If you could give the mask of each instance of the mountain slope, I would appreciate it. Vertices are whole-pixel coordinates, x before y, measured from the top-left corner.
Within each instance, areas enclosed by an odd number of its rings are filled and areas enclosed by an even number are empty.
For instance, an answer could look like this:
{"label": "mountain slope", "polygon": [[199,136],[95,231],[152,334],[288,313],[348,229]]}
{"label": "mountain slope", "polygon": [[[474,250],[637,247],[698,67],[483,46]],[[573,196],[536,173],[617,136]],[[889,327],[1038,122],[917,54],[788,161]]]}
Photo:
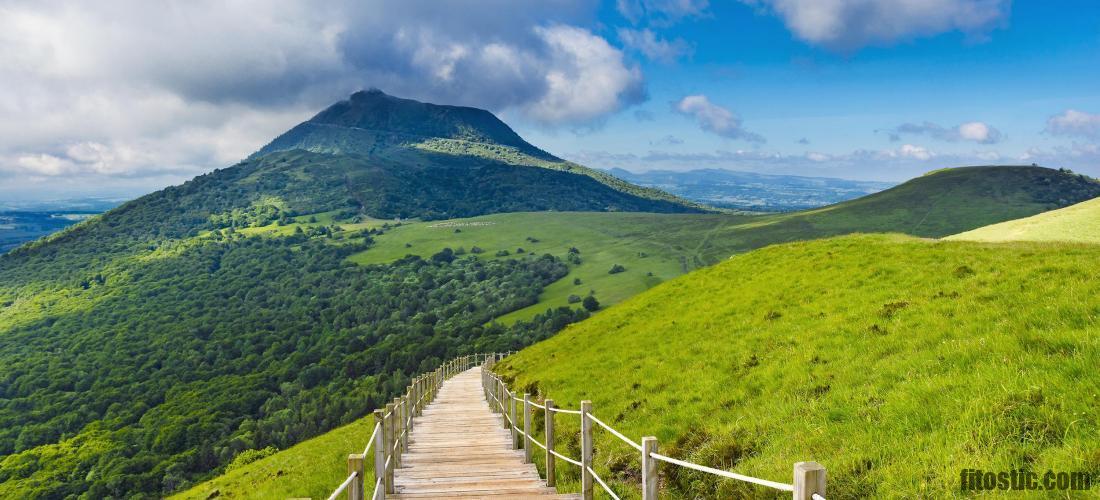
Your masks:
{"label": "mountain slope", "polygon": [[[1093,367],[1100,354],[1100,321],[1094,304],[1080,299],[1100,294],[1100,247],[1019,244],[994,247],[960,242],[934,242],[897,236],[852,236],[763,248],[666,283],[603,312],[509,358],[499,370],[519,388],[573,409],[585,398],[593,401],[595,414],[632,438],[656,434],[664,454],[759,477],[788,481],[794,461],[815,460],[829,468],[829,497],[876,498],[906,492],[906,496],[943,498],[957,495],[959,469],[1100,471],[1100,410],[1086,394],[1094,394],[1100,379]],[[703,498],[771,497],[767,490],[662,465],[663,484],[675,496]],[[619,492],[636,491],[638,468],[636,451],[597,431],[595,462],[601,477],[620,482]],[[558,436],[565,436],[567,455],[576,456],[577,420],[558,418]]]}
{"label": "mountain slope", "polygon": [[[562,160],[528,143],[505,124],[487,111],[473,108],[431,104],[393,97],[376,90],[356,93],[275,139],[250,158],[255,159],[281,152],[300,150],[346,158],[388,180],[391,193],[405,194],[405,187],[428,185],[444,190],[457,180],[466,181],[461,192],[463,201],[478,200],[483,205],[492,205],[502,196],[522,206],[531,195],[539,195],[523,210],[592,210],[674,212],[702,212],[701,207],[658,190],[637,186],[600,171]],[[408,210],[406,216],[457,217],[517,210],[458,207],[450,208],[445,204],[427,212]],[[419,199],[423,193],[411,192],[405,198]],[[535,171],[510,167],[536,167]],[[377,218],[388,214],[368,213]],[[411,175],[416,179],[403,178],[400,174]]]}
{"label": "mountain slope", "polygon": [[991,225],[949,236],[943,239],[950,240],[991,242],[1022,241],[1055,241],[1100,244],[1100,198],[1083,202],[1064,208],[1043,213],[1029,217]]}

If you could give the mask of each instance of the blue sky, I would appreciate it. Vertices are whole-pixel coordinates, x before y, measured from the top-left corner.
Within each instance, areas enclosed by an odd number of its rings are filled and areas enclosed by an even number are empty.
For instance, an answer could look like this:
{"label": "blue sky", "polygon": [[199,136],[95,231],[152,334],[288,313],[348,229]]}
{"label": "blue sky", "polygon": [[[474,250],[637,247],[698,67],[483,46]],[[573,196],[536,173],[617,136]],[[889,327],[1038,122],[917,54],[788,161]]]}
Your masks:
{"label": "blue sky", "polygon": [[777,173],[898,181],[938,168],[958,165],[1039,163],[1100,176],[1100,3],[1088,1],[930,0],[364,0],[332,0],[323,10],[307,0],[169,1],[161,5],[138,0],[0,0],[0,171],[0,200],[94,195],[131,196],[181,182],[203,172],[233,164],[285,130],[357,90],[376,86],[391,94],[438,103],[469,105],[493,110],[537,146],[589,166],[635,170],[715,168]]}
{"label": "blue sky", "polygon": [[[1048,119],[1070,109],[1100,111],[1100,6],[1094,2],[1018,2],[1006,7],[1003,18],[974,34],[952,29],[933,34],[904,36],[841,49],[801,39],[779,17],[738,2],[715,3],[703,14],[653,31],[666,40],[684,39],[694,50],[671,63],[642,58],[641,65],[648,78],[648,100],[636,107],[653,115],[653,121],[639,121],[630,113],[617,114],[596,130],[578,134],[540,130],[539,126],[519,125],[528,137],[554,151],[588,163],[619,160],[636,168],[690,168],[692,154],[745,150],[763,154],[844,156],[858,150],[895,150],[907,144],[933,153],[929,160],[840,162],[720,160],[705,166],[894,180],[911,177],[925,170],[959,164],[999,162],[1014,163],[1037,161],[1100,175],[1097,154],[1080,158],[1053,152],[1089,141],[1089,136],[1046,133]],[[672,104],[686,95],[701,95],[741,117],[743,128],[766,138],[763,144],[723,137],[702,130],[691,118],[675,112]],[[890,134],[901,125],[927,122],[946,128],[979,121],[1001,132],[1000,140],[990,143],[939,138],[926,134]],[[686,155],[685,161],[628,161],[621,155],[643,155],[651,150]],[[610,6],[601,10],[601,23],[611,26],[624,24],[621,14]]]}

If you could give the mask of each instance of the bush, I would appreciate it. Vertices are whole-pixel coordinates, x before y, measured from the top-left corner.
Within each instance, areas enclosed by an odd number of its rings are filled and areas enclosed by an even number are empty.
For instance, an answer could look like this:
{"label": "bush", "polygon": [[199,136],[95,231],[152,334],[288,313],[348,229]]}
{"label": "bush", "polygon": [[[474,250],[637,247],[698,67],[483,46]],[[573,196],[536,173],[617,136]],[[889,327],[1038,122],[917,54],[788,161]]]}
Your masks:
{"label": "bush", "polygon": [[618,264],[614,264],[608,273],[611,274],[615,274],[620,273],[626,271],[626,268],[623,266]]}
{"label": "bush", "polygon": [[231,471],[272,455],[278,451],[275,447],[269,446],[262,449],[249,449],[241,452],[226,466],[225,473],[231,472]]}
{"label": "bush", "polygon": [[574,304],[582,301],[581,297],[577,295],[569,295],[567,299],[568,304]]}
{"label": "bush", "polygon": [[477,246],[473,246],[470,250],[470,253],[475,254],[480,254],[484,252],[485,251],[481,248]]}
{"label": "bush", "polygon": [[588,311],[593,312],[599,309],[600,305],[597,299],[594,296],[590,295],[583,299],[582,306]]}
{"label": "bush", "polygon": [[495,255],[498,257],[502,257],[510,255],[508,254],[510,253],[506,250],[501,250],[495,253]]}

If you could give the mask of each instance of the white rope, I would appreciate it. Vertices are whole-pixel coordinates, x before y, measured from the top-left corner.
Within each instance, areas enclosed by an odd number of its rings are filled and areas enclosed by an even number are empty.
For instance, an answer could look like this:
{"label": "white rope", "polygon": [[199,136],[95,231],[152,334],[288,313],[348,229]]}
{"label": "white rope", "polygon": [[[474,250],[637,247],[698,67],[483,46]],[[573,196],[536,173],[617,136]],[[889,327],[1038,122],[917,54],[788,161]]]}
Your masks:
{"label": "white rope", "polygon": [[375,488],[371,498],[373,499],[378,498],[379,489],[382,487],[382,483],[383,479],[384,478],[380,477],[378,479],[377,477]]}
{"label": "white rope", "polygon": [[783,491],[794,491],[793,485],[775,482],[734,473],[679,460],[656,453],[651,452],[650,457],[659,460],[691,469],[733,479],[760,485]]}
{"label": "white rope", "polygon": [[552,454],[558,458],[570,463],[579,467],[583,467],[582,463],[569,458],[561,454],[554,450],[547,450]]}
{"label": "white rope", "polygon": [[530,404],[535,407],[541,409],[545,410],[546,409],[544,405],[540,405],[534,402],[535,401],[530,401]]}
{"label": "white rope", "polygon": [[348,477],[328,498],[328,500],[335,500],[341,493],[345,491],[358,474],[358,472],[352,472]]}
{"label": "white rope", "polygon": [[621,440],[633,447],[638,451],[642,451],[642,446],[626,437],[626,436],[617,431],[594,416],[593,414],[589,413],[587,417],[595,422]]}
{"label": "white rope", "polygon": [[368,453],[375,440],[376,437],[380,429],[380,425],[376,424],[370,437],[367,445],[363,452],[364,456],[368,455]]}
{"label": "white rope", "polygon": [[595,480],[601,485],[608,494],[616,500],[621,500],[608,486],[595,472],[591,467],[587,467],[588,472],[592,475]]}
{"label": "white rope", "polygon": [[582,413],[578,410],[569,410],[556,407],[550,409],[550,411],[557,413],[574,414],[579,415]]}
{"label": "white rope", "polygon": [[823,496],[817,493],[813,493],[811,496],[812,500],[825,500],[827,499]]}
{"label": "white rope", "polygon": [[545,450],[547,449],[547,447],[532,437],[533,438],[529,438],[531,442],[532,442],[540,447]]}

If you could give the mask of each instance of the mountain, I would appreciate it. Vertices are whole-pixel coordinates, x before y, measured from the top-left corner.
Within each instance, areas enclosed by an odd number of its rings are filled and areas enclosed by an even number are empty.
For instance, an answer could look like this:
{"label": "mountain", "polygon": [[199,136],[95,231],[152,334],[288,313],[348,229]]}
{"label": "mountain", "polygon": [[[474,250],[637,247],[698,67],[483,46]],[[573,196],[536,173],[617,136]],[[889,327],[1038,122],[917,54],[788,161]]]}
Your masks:
{"label": "mountain", "polygon": [[[423,104],[368,91],[332,107],[243,162],[139,198],[0,256],[0,431],[0,498],[160,497],[209,476],[245,450],[289,446],[366,414],[406,385],[409,375],[427,370],[462,352],[517,349],[589,314],[581,308],[559,308],[507,326],[490,324],[495,318],[536,303],[543,288],[569,272],[563,257],[534,252],[486,260],[445,250],[424,258],[414,256],[379,265],[358,265],[348,259],[411,216],[426,219],[525,210],[631,210],[692,213],[705,211],[692,204],[558,159],[528,144],[492,115],[481,110]],[[287,136],[308,138],[315,145],[287,146]],[[316,144],[347,144],[339,152]],[[358,126],[387,127],[368,132]]]}
{"label": "mountain", "polygon": [[895,183],[850,180],[833,178],[762,174],[721,169],[700,169],[685,171],[653,170],[638,174],[614,167],[608,171],[612,175],[638,185],[659,189],[694,201],[712,206],[756,211],[785,212],[814,208],[845,201],[891,188]]}
{"label": "mountain", "polygon": [[497,212],[555,210],[679,212],[694,213],[706,211],[700,207],[655,189],[642,188],[598,171],[556,157],[528,143],[488,111],[473,108],[423,103],[389,96],[377,89],[356,93],[282,135],[250,157],[244,166],[256,169],[258,174],[279,181],[307,178],[344,196],[328,209],[356,208],[375,218],[418,217],[434,219],[470,216]]}
{"label": "mountain", "polygon": [[[793,462],[813,459],[827,467],[829,498],[881,498],[905,492],[905,496],[939,498],[958,496],[960,469],[1098,471],[1097,444],[1100,440],[1100,408],[1081,394],[1093,394],[1100,379],[1095,369],[1100,326],[1094,303],[1081,298],[1100,294],[1100,247],[1076,245],[990,245],[922,240],[902,236],[861,235],[767,247],[663,284],[596,315],[508,358],[498,369],[513,386],[565,408],[577,408],[581,400],[592,400],[594,413],[632,439],[655,434],[665,455],[766,479],[789,482]],[[773,498],[774,491],[662,464],[662,486],[671,498]],[[595,433],[597,474],[623,491],[637,491],[637,453],[605,432]],[[565,449],[576,450],[577,419],[558,418],[557,435],[566,437]]]}
{"label": "mountain", "polygon": [[1032,216],[991,225],[945,237],[946,240],[993,242],[1024,241],[1049,242],[1075,242],[1096,244],[1100,242],[1100,198]]}

